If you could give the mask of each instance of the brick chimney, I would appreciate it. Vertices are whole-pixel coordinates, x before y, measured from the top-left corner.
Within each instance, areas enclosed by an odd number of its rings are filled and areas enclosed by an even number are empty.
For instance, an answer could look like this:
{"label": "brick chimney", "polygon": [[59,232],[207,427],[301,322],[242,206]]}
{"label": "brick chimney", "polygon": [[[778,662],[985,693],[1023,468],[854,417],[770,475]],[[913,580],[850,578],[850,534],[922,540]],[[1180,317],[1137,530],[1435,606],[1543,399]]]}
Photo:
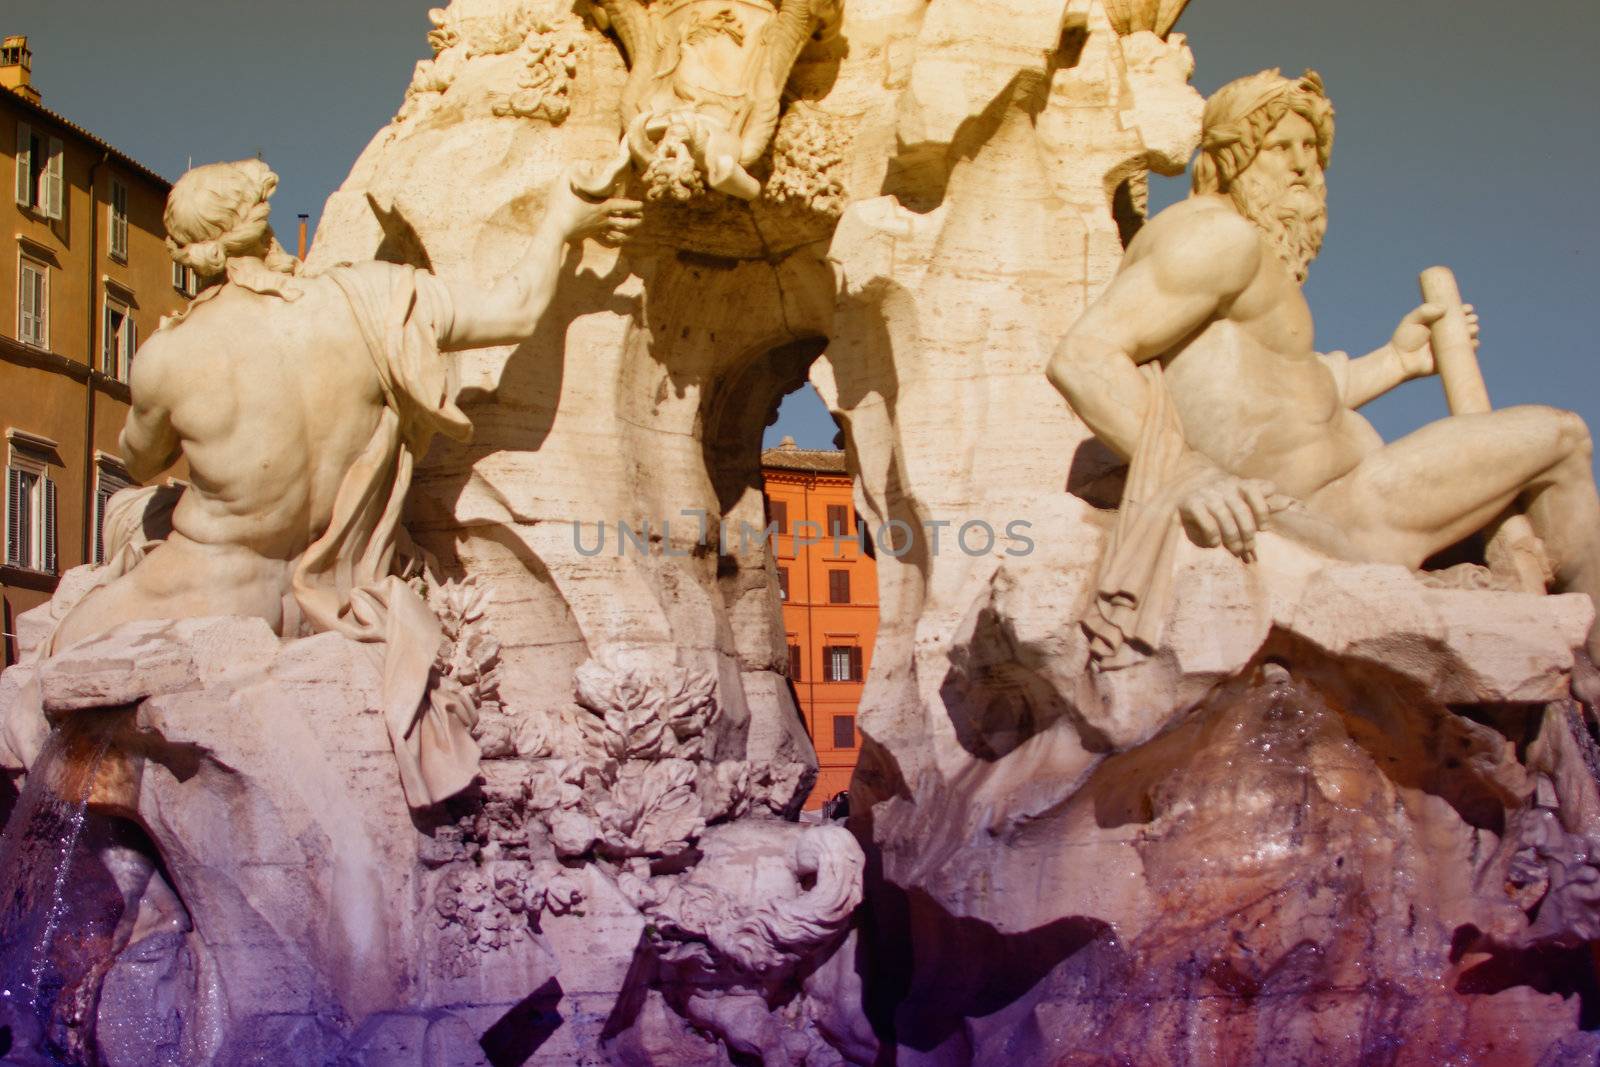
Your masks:
{"label": "brick chimney", "polygon": [[0,43],[0,86],[25,97],[37,104],[42,96],[31,83],[31,52],[28,46],[28,38],[24,35],[8,35]]}

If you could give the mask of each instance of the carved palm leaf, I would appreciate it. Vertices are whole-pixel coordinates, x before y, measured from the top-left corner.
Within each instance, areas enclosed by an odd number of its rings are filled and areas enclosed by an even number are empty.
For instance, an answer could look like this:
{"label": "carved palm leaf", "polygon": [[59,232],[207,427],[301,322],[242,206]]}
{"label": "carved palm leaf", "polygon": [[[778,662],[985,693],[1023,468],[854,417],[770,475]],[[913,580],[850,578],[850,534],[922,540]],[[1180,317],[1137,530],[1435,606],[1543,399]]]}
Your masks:
{"label": "carved palm leaf", "polygon": [[1171,30],[1190,0],[1101,0],[1114,29],[1122,36],[1141,31],[1151,31],[1164,38]]}

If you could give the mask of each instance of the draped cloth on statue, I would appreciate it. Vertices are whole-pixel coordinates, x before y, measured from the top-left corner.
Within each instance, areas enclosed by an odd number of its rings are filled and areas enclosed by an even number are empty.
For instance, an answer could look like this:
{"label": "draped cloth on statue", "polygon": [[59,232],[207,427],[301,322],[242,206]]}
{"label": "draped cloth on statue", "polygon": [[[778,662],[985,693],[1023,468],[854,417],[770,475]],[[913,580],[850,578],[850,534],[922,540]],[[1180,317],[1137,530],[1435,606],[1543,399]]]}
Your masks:
{"label": "draped cloth on statue", "polygon": [[1139,367],[1146,384],[1147,403],[1117,519],[1102,562],[1094,602],[1082,624],[1090,639],[1090,660],[1099,671],[1130,667],[1159,648],[1170,606],[1176,552],[1183,533],[1178,509],[1183,500],[1204,477],[1203,469],[1185,465],[1183,459],[1189,450],[1159,362],[1151,361]]}
{"label": "draped cloth on statue", "polygon": [[438,684],[434,665],[444,637],[439,621],[418,592],[396,573],[397,552],[407,540],[400,521],[415,466],[437,432],[462,441],[471,439],[472,425],[455,403],[457,384],[454,367],[440,354],[436,332],[450,316],[448,291],[430,274],[404,265],[337,267],[325,276],[342,290],[358,322],[387,401],[371,440],[341,481],[328,530],[305,550],[293,570],[292,595],[308,630],[337,632],[372,646],[383,670],[382,707],[406,797],[412,808],[436,804],[468,786],[477,774],[480,752],[471,734],[476,714],[451,686]]}

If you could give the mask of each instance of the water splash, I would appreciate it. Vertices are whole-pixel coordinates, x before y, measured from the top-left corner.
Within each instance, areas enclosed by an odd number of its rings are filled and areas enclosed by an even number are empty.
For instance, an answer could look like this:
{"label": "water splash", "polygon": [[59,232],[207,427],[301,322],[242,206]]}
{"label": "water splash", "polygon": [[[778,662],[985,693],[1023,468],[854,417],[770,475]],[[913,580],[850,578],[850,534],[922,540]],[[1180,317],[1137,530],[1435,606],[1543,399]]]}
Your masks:
{"label": "water splash", "polygon": [[70,716],[54,730],[32,767],[0,840],[0,1000],[12,1018],[25,1014],[42,1022],[66,982],[72,979],[53,950],[68,907],[68,886],[86,821],[93,785],[122,717],[110,714],[89,713]]}

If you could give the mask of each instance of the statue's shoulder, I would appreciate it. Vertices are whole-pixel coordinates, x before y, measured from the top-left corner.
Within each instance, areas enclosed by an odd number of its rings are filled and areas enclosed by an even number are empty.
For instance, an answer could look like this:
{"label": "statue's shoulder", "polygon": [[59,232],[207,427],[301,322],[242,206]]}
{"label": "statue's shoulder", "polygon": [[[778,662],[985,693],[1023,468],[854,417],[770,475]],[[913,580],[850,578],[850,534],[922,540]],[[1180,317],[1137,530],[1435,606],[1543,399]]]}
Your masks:
{"label": "statue's shoulder", "polygon": [[1159,273],[1189,282],[1208,282],[1224,289],[1238,289],[1249,283],[1261,265],[1262,243],[1257,227],[1237,212],[1226,197],[1213,195],[1193,196],[1160,212],[1143,227],[1128,247],[1128,261],[1154,257]]}
{"label": "statue's shoulder", "polygon": [[417,277],[428,273],[415,267],[378,260],[363,260],[338,263],[319,271],[313,276],[314,280],[335,283],[347,291],[358,290],[369,293],[390,292],[396,285],[414,285]]}

